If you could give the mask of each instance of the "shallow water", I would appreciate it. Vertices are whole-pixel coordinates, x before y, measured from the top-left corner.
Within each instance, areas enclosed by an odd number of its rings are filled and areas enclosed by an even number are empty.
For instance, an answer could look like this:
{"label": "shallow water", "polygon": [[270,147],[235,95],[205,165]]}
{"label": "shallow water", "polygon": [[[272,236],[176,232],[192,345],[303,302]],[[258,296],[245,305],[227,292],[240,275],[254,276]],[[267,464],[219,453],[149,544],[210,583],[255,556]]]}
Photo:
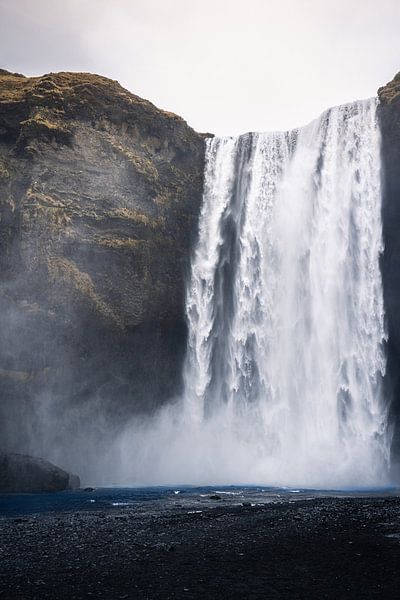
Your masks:
{"label": "shallow water", "polygon": [[202,487],[186,486],[155,486],[134,488],[130,487],[114,487],[98,488],[90,491],[78,490],[53,493],[19,494],[0,494],[0,518],[9,518],[47,513],[87,511],[105,511],[129,509],[134,508],[139,511],[158,510],[165,508],[176,509],[180,511],[200,511],[204,507],[223,505],[256,505],[272,503],[282,503],[313,499],[317,497],[354,497],[400,495],[400,489],[395,487],[365,489],[317,490],[293,488],[270,488],[263,486],[206,486]]}

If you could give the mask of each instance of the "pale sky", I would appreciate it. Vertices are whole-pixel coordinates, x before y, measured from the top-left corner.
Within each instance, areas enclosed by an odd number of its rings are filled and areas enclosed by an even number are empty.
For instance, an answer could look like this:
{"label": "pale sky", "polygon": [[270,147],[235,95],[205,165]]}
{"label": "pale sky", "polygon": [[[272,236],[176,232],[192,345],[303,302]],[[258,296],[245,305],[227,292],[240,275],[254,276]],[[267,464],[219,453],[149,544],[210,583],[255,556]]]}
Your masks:
{"label": "pale sky", "polygon": [[30,75],[65,70],[95,72],[117,80],[129,90],[151,101],[159,107],[180,114],[197,131],[208,131],[221,135],[236,134],[251,130],[261,131],[292,128],[307,123],[329,106],[375,95],[377,89],[400,71],[400,0],[229,0],[0,0],[0,67]]}

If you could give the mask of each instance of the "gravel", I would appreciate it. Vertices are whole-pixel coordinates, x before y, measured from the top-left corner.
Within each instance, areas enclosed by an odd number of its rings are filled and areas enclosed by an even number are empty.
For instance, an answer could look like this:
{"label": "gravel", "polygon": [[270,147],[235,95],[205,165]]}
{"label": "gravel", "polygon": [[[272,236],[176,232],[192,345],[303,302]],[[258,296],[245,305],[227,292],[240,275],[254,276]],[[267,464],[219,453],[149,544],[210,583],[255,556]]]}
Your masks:
{"label": "gravel", "polygon": [[0,519],[0,598],[26,600],[104,598],[108,600],[198,598],[207,599],[329,599],[398,598],[400,588],[400,498],[395,496],[375,497],[314,498],[306,500],[234,505],[208,498],[201,503],[186,505],[169,503],[115,509],[101,512],[51,513],[34,516]]}

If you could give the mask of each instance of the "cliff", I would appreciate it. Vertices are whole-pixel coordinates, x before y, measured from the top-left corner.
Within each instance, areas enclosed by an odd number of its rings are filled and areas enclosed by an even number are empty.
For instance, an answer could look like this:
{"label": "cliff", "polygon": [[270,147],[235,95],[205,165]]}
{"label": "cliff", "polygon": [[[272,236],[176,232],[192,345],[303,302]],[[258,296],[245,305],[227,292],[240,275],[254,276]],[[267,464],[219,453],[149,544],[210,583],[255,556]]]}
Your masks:
{"label": "cliff", "polygon": [[392,400],[391,406],[392,420],[394,424],[394,434],[393,455],[400,460],[400,309],[400,198],[400,72],[393,80],[378,90],[378,94],[380,102],[378,109],[382,138],[383,196],[382,212],[384,244],[385,248],[381,264],[383,282],[386,320],[389,337],[387,350],[388,354],[388,359],[386,385],[388,397]]}
{"label": "cliff", "polygon": [[[0,70],[0,329],[3,335],[0,350],[0,410],[1,444],[6,450],[37,451],[37,438],[52,437],[54,444],[62,435],[67,439],[84,414],[85,403],[92,408],[86,415],[86,426],[90,428],[93,404],[108,426],[126,418],[128,411],[148,411],[178,392],[185,337],[184,292],[192,239],[201,202],[205,136],[196,133],[179,116],[163,111],[122,88],[116,81],[86,73],[54,73],[30,78]],[[79,406],[80,416],[74,420],[73,408]],[[61,431],[60,422],[71,431]]]}
{"label": "cliff", "polygon": [[[118,83],[97,75],[82,73],[59,73],[30,78],[0,70],[0,331],[0,450],[36,453],[63,464],[65,450],[69,456],[66,466],[74,465],[83,448],[92,448],[92,462],[97,460],[96,449],[104,447],[131,413],[149,412],[179,392],[182,360],[185,348],[184,292],[202,192],[205,136],[194,132],[183,120],[124,90]],[[400,454],[400,219],[400,74],[379,90],[383,169],[383,230],[385,245],[382,267],[387,325],[389,333],[387,391],[393,399],[391,411],[397,419],[394,453]]]}

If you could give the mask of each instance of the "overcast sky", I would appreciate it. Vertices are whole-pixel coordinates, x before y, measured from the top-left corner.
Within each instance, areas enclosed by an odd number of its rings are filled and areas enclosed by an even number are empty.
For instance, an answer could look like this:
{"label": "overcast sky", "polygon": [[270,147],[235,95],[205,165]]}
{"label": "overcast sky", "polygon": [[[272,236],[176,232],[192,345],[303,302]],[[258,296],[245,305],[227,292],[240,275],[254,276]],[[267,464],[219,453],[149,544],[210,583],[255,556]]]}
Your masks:
{"label": "overcast sky", "polygon": [[391,79],[400,68],[400,0],[84,0],[83,0],[0,0],[0,67],[30,75],[38,75],[52,71],[66,70],[95,72],[118,80],[124,87],[163,108],[181,114],[197,131],[209,131],[219,134],[235,134],[250,130],[286,129],[305,124],[329,106],[374,95],[378,87]]}

